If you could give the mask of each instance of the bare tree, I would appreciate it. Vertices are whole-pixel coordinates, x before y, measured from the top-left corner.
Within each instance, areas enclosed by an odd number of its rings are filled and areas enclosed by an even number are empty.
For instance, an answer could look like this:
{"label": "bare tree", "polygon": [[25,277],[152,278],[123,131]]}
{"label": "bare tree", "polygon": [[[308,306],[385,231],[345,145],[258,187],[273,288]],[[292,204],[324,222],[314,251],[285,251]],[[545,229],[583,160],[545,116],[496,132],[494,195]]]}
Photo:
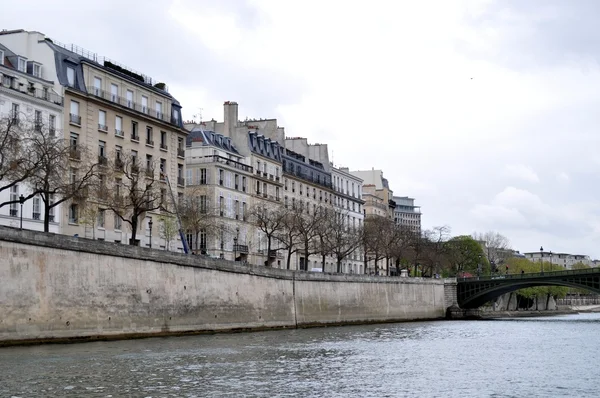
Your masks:
{"label": "bare tree", "polygon": [[298,233],[298,243],[300,244],[301,250],[304,256],[306,270],[308,270],[309,257],[314,254],[320,253],[321,249],[318,243],[319,231],[320,225],[326,221],[326,212],[323,207],[317,206],[315,207],[313,213],[309,213],[310,208],[308,203],[304,204],[302,202],[292,210],[293,215],[292,219],[295,224],[294,227]]}
{"label": "bare tree", "polygon": [[[287,213],[286,209],[281,209],[274,206],[268,206],[264,204],[258,204],[251,208],[249,212],[250,220],[255,224],[258,229],[264,233],[267,239],[267,258],[266,265],[271,266],[272,262],[271,255],[273,240],[282,232],[285,227],[285,220]],[[289,260],[288,262],[288,269],[289,267]]]}
{"label": "bare tree", "polygon": [[[10,116],[0,118],[0,192],[11,189],[15,185],[25,182],[36,173],[42,159],[36,157],[32,157],[30,151],[31,146],[35,143],[32,139],[36,134],[48,134],[39,121],[32,122],[24,120],[23,115],[15,114],[8,115]],[[7,205],[15,203],[19,203],[19,199],[13,199],[0,203],[0,208]],[[36,192],[31,192],[23,199],[28,200],[37,194]]]}
{"label": "bare tree", "polygon": [[425,275],[433,276],[433,274],[441,271],[441,267],[445,262],[447,258],[447,248],[446,243],[450,237],[450,226],[437,226],[430,230],[424,231],[423,236],[425,240],[425,246],[422,258],[422,274]]}
{"label": "bare tree", "polygon": [[365,273],[368,273],[368,261],[373,259],[376,273],[378,273],[378,262],[385,257],[385,250],[383,245],[385,232],[385,227],[389,221],[387,218],[376,215],[368,215],[364,221],[363,240],[365,261]]}
{"label": "bare tree", "polygon": [[140,218],[149,212],[162,208],[166,195],[166,191],[161,191],[160,181],[155,178],[154,162],[142,164],[136,155],[117,152],[111,160],[112,173],[110,181],[114,186],[107,190],[108,198],[106,202],[108,207],[118,217],[129,225],[132,233],[130,241],[130,245],[137,245],[136,237]]}
{"label": "bare tree", "polygon": [[362,244],[362,235],[361,231],[348,223],[346,211],[328,211],[326,222],[322,223],[326,226],[327,233],[326,238],[328,248],[335,258],[336,262],[336,271],[341,274],[342,270],[341,265],[342,261],[355,251]]}
{"label": "bare tree", "polygon": [[[89,194],[98,184],[101,164],[98,162],[98,158],[84,145],[77,142],[58,138],[44,131],[40,131],[29,137],[28,151],[29,155],[38,166],[33,174],[28,177],[27,182],[32,191],[31,196],[38,194],[44,203],[44,231],[49,232],[50,213],[51,209],[67,201],[72,201],[75,206],[83,205]],[[78,221],[78,214],[75,210],[70,216],[74,221]]]}
{"label": "bare tree", "polygon": [[184,231],[193,235],[194,251],[202,249],[199,245],[200,241],[199,237],[202,232],[208,237],[220,236],[219,232],[223,230],[224,226],[217,215],[217,208],[211,203],[204,187],[200,186],[191,186],[186,189],[182,202],[178,204],[179,208],[179,213]]}
{"label": "bare tree", "polygon": [[499,265],[512,256],[511,246],[508,238],[495,231],[489,231],[484,233],[475,233],[472,235],[474,239],[482,243],[484,252],[489,262],[494,266]]}
{"label": "bare tree", "polygon": [[293,210],[295,209],[285,209],[282,216],[283,227],[274,236],[283,250],[285,250],[287,254],[286,263],[286,268],[290,269],[293,254],[300,250],[300,233],[297,228],[298,224],[296,220],[298,213]]}

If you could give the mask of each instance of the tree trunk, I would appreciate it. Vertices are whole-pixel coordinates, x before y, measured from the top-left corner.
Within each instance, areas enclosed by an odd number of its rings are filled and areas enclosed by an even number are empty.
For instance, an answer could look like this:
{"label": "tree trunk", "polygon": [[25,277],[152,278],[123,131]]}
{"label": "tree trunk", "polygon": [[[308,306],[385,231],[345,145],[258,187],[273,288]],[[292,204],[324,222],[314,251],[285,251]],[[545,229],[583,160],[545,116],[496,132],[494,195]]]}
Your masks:
{"label": "tree trunk", "polygon": [[549,308],[549,303],[551,296],[551,295],[549,292],[547,295],[546,306],[546,308],[544,309],[548,310]]}
{"label": "tree trunk", "polygon": [[305,241],[305,248],[304,252],[305,256],[305,263],[306,271],[308,271],[309,265],[309,255],[308,242]]}
{"label": "tree trunk", "polygon": [[326,254],[322,254],[322,271],[325,272]]}
{"label": "tree trunk", "polygon": [[[267,256],[266,266],[270,266],[271,262],[270,254],[271,250],[271,237],[269,234],[267,237],[268,241]],[[289,267],[289,264],[288,265]]]}
{"label": "tree trunk", "polygon": [[130,243],[130,245],[135,245],[136,235],[137,235],[138,217],[136,216],[132,216],[131,222],[132,232]]}
{"label": "tree trunk", "polygon": [[342,259],[341,258],[337,258],[337,272],[340,273],[341,273],[341,263]]}
{"label": "tree trunk", "polygon": [[49,232],[49,224],[50,208],[47,203],[47,202],[44,201],[45,206],[44,207],[44,232]]}
{"label": "tree trunk", "polygon": [[291,258],[292,254],[294,254],[290,251],[292,250],[288,250],[287,263],[287,269],[290,270]]}

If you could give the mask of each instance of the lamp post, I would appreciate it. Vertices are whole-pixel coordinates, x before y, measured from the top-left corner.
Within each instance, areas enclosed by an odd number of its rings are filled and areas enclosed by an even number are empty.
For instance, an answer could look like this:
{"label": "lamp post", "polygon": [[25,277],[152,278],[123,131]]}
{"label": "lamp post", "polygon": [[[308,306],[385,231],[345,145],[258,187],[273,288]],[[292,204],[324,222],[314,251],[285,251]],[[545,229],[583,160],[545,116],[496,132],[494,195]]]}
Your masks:
{"label": "lamp post", "polygon": [[544,272],[543,267],[543,248],[541,245],[540,249],[541,259],[541,274],[545,273]]}
{"label": "lamp post", "polygon": [[149,248],[152,248],[152,232],[153,222],[151,217],[148,223],[149,229]]}
{"label": "lamp post", "polygon": [[481,262],[481,257],[482,257],[480,253],[478,256],[477,272],[477,276],[480,277],[481,273],[481,267],[482,269]]}
{"label": "lamp post", "polygon": [[233,240],[234,242],[234,261],[237,261],[237,254],[239,235],[239,227],[236,227],[236,235]]}
{"label": "lamp post", "polygon": [[550,271],[552,271],[552,253],[553,252],[549,251],[549,259],[551,267],[550,266]]}
{"label": "lamp post", "polygon": [[19,196],[20,210],[20,229],[22,229],[23,223],[23,205],[25,201],[25,199],[23,195],[22,194]]}

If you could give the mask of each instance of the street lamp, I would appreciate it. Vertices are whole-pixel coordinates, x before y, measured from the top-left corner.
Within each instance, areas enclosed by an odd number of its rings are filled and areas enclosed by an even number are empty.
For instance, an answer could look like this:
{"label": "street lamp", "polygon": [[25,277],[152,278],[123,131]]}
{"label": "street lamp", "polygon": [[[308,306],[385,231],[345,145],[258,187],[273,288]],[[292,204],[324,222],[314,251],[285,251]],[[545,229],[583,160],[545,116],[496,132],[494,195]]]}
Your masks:
{"label": "street lamp", "polygon": [[543,266],[543,248],[541,245],[540,249],[541,259],[541,271],[542,275],[544,273]]}
{"label": "street lamp", "polygon": [[[552,252],[550,250],[549,253],[550,265],[552,266]],[[552,268],[551,266],[550,271],[552,271]]]}
{"label": "street lamp", "polygon": [[239,228],[236,228],[236,235],[233,239],[234,243],[234,261],[237,261],[237,254],[238,244]]}
{"label": "street lamp", "polygon": [[23,223],[23,205],[25,201],[25,199],[23,195],[22,194],[19,196],[20,210],[20,229],[22,229]]}
{"label": "street lamp", "polygon": [[482,257],[480,253],[478,256],[477,272],[477,276],[479,277],[481,273],[482,266],[481,265],[481,257]]}
{"label": "street lamp", "polygon": [[149,221],[148,220],[149,232],[149,248],[152,248],[152,232],[153,222],[151,217]]}

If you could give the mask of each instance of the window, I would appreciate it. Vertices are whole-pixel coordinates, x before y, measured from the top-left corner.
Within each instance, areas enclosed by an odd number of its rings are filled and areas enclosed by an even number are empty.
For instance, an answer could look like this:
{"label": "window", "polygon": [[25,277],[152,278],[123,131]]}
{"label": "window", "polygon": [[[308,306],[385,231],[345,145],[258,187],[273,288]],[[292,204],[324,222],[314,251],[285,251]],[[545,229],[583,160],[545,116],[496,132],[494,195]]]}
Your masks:
{"label": "window", "polygon": [[160,145],[161,149],[167,149],[167,134],[165,131],[161,131],[160,134]]}
{"label": "window", "polygon": [[142,113],[148,113],[148,97],[144,96],[142,96],[142,107],[141,109]]}
{"label": "window", "polygon": [[55,135],[56,123],[56,119],[55,115],[49,115],[49,132],[50,136],[54,136]]}
{"label": "window", "polygon": [[167,159],[161,158],[159,168],[160,166],[160,171],[161,173],[165,173],[166,171],[166,160]]}
{"label": "window", "polygon": [[75,69],[71,67],[67,67],[67,77],[68,85],[72,87],[75,86]]}
{"label": "window", "polygon": [[106,158],[106,145],[105,141],[99,141],[99,152],[98,154],[100,158]]}
{"label": "window", "polygon": [[134,104],[134,96],[133,91],[127,89],[126,94],[127,105],[129,108],[133,108]]}
{"label": "window", "polygon": [[153,132],[152,127],[148,126],[146,128],[146,144],[149,145],[154,145],[153,138]]}
{"label": "window", "polygon": [[186,185],[192,185],[193,181],[192,180],[192,169],[186,169]]}
{"label": "window", "polygon": [[54,206],[53,206],[55,202],[54,196],[52,193],[49,197],[49,202],[48,206],[50,207],[49,212],[49,222],[53,222],[55,221],[54,219],[55,213]]}
{"label": "window", "polygon": [[34,122],[34,126],[36,131],[41,131],[42,129],[42,112],[38,110],[35,110]]}
{"label": "window", "polygon": [[105,209],[99,209],[98,211],[97,220],[97,224],[99,228],[104,228],[105,226]]}
{"label": "window", "polygon": [[10,204],[10,216],[14,217],[18,217],[18,208],[19,202],[18,204],[19,196],[19,190],[18,183],[10,188],[10,201],[18,201]]}
{"label": "window", "polygon": [[12,105],[11,116],[13,123],[18,123],[20,114],[20,109],[19,104],[13,103]]}
{"label": "window", "polygon": [[77,181],[77,169],[73,168],[70,168],[70,182],[71,184],[75,184]]}
{"label": "window", "polygon": [[202,214],[206,214],[208,210],[208,206],[207,197],[206,195],[201,195],[200,198],[200,211]]}
{"label": "window", "polygon": [[123,120],[121,116],[116,116],[115,119],[115,134],[116,136],[120,136],[122,137],[124,135],[123,130]]}
{"label": "window", "polygon": [[122,225],[122,221],[120,217],[116,214],[114,214],[114,229],[116,230],[120,230]]}
{"label": "window", "polygon": [[178,177],[179,179],[183,179],[183,166],[182,164],[178,164],[177,166],[178,170]]}
{"label": "window", "polygon": [[22,72],[26,72],[27,70],[27,63],[26,59],[19,57],[18,60],[18,70]]}
{"label": "window", "polygon": [[111,101],[116,102],[118,102],[118,85],[111,83]]}
{"label": "window", "polygon": [[35,196],[33,199],[33,207],[32,218],[35,220],[40,220],[41,212],[41,201],[39,196]]}
{"label": "window", "polygon": [[224,182],[224,171],[221,169],[219,169],[219,185],[221,185],[222,186]]}
{"label": "window", "polygon": [[244,175],[242,178],[242,191],[245,192],[246,192],[246,178]]}
{"label": "window", "polygon": [[106,112],[101,110],[99,110],[99,115],[98,119],[99,119],[98,125],[98,129],[101,131],[106,131],[108,130],[107,123]]}
{"label": "window", "polygon": [[279,201],[280,196],[278,195],[280,195],[279,191],[279,187],[276,187],[276,192],[275,190],[276,196],[276,200]]}
{"label": "window", "polygon": [[40,64],[33,63],[33,75],[36,77],[41,78],[42,76],[42,68]]}
{"label": "window", "polygon": [[73,204],[70,205],[69,210],[69,223],[78,223],[78,214],[79,212],[78,205],[73,203]]}
{"label": "window", "polygon": [[200,171],[200,184],[202,185],[206,185],[207,183],[207,171],[205,168],[201,168]]}
{"label": "window", "polygon": [[136,121],[132,121],[132,127],[131,138],[132,140],[139,141],[138,128],[138,124]]}
{"label": "window", "polygon": [[102,81],[100,78],[96,77],[94,77],[94,93],[96,96],[100,96],[102,91]]}
{"label": "window", "polygon": [[163,117],[162,107],[162,103],[158,101],[156,101],[155,105],[156,117],[160,119],[164,118]]}
{"label": "window", "polygon": [[79,103],[75,101],[71,101],[70,104],[70,123],[73,123],[79,125],[81,124],[81,118],[79,115]]}
{"label": "window", "polygon": [[151,172],[153,169],[153,159],[152,155],[147,154],[146,157],[146,168],[147,172]]}
{"label": "window", "polygon": [[73,150],[77,149],[78,139],[79,135],[77,133],[73,133],[73,131],[70,135],[70,146],[72,150]]}
{"label": "window", "polygon": [[246,221],[246,202],[242,202],[242,214],[240,214],[240,215],[242,219],[242,220]]}

